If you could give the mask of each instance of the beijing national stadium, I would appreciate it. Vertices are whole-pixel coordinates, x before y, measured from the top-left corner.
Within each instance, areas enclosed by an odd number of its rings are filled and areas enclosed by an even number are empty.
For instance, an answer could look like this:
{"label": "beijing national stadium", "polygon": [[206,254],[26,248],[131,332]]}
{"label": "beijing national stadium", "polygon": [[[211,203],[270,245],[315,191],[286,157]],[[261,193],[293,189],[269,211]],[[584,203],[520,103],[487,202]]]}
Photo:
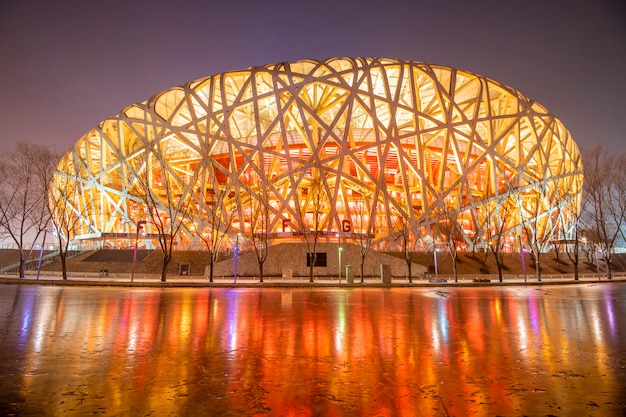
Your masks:
{"label": "beijing national stadium", "polygon": [[[271,64],[209,76],[163,91],[140,103],[133,104],[89,130],[61,159],[56,174],[77,185],[81,197],[72,201],[71,215],[77,218],[78,226],[68,240],[117,246],[127,244],[142,223],[143,244],[154,247],[155,226],[148,220],[152,214],[181,225],[174,238],[179,249],[201,246],[200,237],[213,233],[244,238],[258,232],[254,208],[262,203],[269,210],[263,228],[271,244],[300,241],[313,229],[327,243],[367,236],[373,248],[390,251],[397,247],[399,230],[410,230],[409,241],[416,249],[452,219],[459,227],[459,246],[467,250],[489,243],[496,232],[501,234],[503,244],[514,245],[517,239],[532,239],[525,225],[533,224],[532,233],[550,234],[552,239],[566,238],[580,204],[582,169],[580,153],[566,126],[543,106],[514,89],[468,71],[419,62],[374,58],[336,58]],[[139,184],[149,188],[155,204],[149,207]],[[52,199],[64,199],[63,193],[56,192]]]}

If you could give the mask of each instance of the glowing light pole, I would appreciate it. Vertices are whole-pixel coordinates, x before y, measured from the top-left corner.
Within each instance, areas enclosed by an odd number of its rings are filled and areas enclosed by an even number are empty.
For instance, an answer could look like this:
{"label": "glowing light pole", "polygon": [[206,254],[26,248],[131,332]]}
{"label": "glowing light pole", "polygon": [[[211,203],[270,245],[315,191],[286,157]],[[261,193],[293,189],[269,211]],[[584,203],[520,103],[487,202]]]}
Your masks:
{"label": "glowing light pole", "polygon": [[338,239],[338,271],[339,283],[341,283],[341,278],[342,274],[341,269],[341,255],[342,251],[341,242],[341,238],[340,233],[337,233],[336,236]]}
{"label": "glowing light pole", "polygon": [[146,223],[146,221],[144,220],[138,220],[136,224],[136,234],[134,248],[133,256],[133,260],[131,274],[131,282],[135,281],[134,280],[135,267],[136,263],[137,252],[138,238],[139,232]]}
{"label": "glowing light pole", "polygon": [[435,280],[438,281],[438,268],[437,253],[438,249],[436,246],[436,242],[434,245],[434,258],[435,276]]}
{"label": "glowing light pole", "polygon": [[343,247],[339,246],[338,251],[338,257],[339,265],[338,269],[339,279],[339,283],[341,283],[342,273],[342,267],[341,256]]}
{"label": "glowing light pole", "polygon": [[236,238],[236,242],[234,250],[234,283],[236,283],[237,277],[237,267],[239,251],[239,239],[240,233],[237,233]]}
{"label": "glowing light pole", "polygon": [[37,274],[36,279],[38,280],[40,276],[41,265],[42,263],[43,252],[45,248],[46,235],[48,231],[46,230],[44,230],[43,241],[40,248],[40,251],[38,263]]}

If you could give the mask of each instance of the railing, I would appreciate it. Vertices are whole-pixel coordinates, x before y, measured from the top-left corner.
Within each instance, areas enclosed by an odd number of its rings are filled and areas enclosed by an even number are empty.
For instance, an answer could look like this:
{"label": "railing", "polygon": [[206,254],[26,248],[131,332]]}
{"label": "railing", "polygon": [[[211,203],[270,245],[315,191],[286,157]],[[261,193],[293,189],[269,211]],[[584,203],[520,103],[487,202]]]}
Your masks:
{"label": "railing", "polygon": [[[67,271],[68,279],[91,281],[112,282],[130,282],[131,274],[123,272],[121,273],[83,272]],[[458,285],[471,284],[499,285],[498,275],[487,274],[485,275],[458,275]],[[419,286],[425,285],[437,287],[455,286],[453,275],[441,275],[436,279],[432,277],[413,277],[412,281]],[[207,283],[209,278],[201,274],[182,275],[169,273],[166,280],[171,283],[180,282]],[[308,276],[289,277],[271,276],[264,276],[264,282],[271,283],[308,283]],[[547,274],[542,276],[542,283],[573,283],[574,276],[570,274]],[[160,273],[141,273],[135,274],[134,281],[138,283],[160,280]],[[605,275],[601,275],[585,273],[579,275],[579,281],[610,282]],[[522,275],[510,275],[503,275],[503,283],[519,285],[524,284],[524,279]],[[59,279],[63,276],[61,271],[40,271],[39,277],[44,280],[48,279]],[[338,284],[337,276],[333,277],[315,277],[315,283],[322,284]],[[232,276],[214,276],[214,283],[230,283],[234,280]],[[394,276],[391,284],[400,285],[409,285],[408,278]],[[381,283],[380,277],[374,276],[365,276],[364,285]],[[242,276],[237,278],[237,282],[258,282],[258,276]],[[626,279],[626,272],[614,273],[612,277],[619,281]],[[526,285],[540,285],[535,276],[527,278]],[[32,278],[38,275],[36,270],[26,270],[25,274],[26,278]],[[354,276],[354,285],[361,285],[359,278]],[[8,277],[16,276],[15,272],[1,274]],[[346,283],[345,278],[342,283]]]}
{"label": "railing", "polygon": [[[41,257],[41,266],[47,265],[52,263],[59,262],[60,258],[60,254],[58,250],[47,254]],[[13,272],[19,271],[20,263],[19,261],[14,263],[3,266],[0,267],[0,273]],[[36,269],[39,262],[39,257],[35,258],[30,258],[25,261],[24,266],[24,270],[29,270]],[[88,251],[68,251],[66,255],[66,259],[70,259]]]}

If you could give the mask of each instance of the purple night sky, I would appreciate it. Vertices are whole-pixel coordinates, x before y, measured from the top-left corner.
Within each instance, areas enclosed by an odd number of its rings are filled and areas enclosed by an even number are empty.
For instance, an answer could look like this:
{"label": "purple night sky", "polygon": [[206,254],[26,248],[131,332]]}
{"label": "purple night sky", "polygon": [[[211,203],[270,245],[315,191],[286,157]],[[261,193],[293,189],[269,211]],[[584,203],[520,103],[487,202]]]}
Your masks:
{"label": "purple night sky", "polygon": [[142,101],[161,91],[201,77],[257,65],[310,58],[321,59],[336,56],[371,56],[414,60],[460,68],[495,79],[513,87],[547,107],[564,122],[581,148],[601,143],[613,151],[626,152],[626,137],[622,125],[626,116],[626,13],[622,0],[573,1],[569,0],[486,1],[330,0],[304,1],[271,0],[261,1],[240,0],[214,1],[115,0],[96,2],[80,0],[30,1],[4,0],[0,2],[0,146],[11,147],[19,139],[53,144],[58,151],[64,151],[96,124],[133,103]]}

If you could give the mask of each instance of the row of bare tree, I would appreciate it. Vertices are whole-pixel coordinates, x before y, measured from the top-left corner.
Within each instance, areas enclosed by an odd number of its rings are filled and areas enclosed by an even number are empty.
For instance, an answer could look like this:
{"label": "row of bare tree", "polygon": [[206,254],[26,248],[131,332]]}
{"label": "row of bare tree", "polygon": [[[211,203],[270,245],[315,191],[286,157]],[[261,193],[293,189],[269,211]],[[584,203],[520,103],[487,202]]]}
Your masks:
{"label": "row of bare tree", "polygon": [[[216,184],[209,171],[191,171],[186,179],[176,178],[177,172],[168,170],[163,158],[157,156],[159,148],[134,161],[132,178],[127,178],[129,192],[145,210],[143,219],[157,235],[163,255],[161,280],[165,281],[176,237],[182,227],[195,227],[197,236],[209,253],[211,282],[213,278],[213,266],[224,247],[236,218],[246,218],[249,223],[246,238],[251,242],[258,260],[261,282],[268,248],[271,212],[268,195],[270,187],[267,179],[259,176],[250,180],[236,207],[229,207],[225,202],[228,191],[215,186],[211,192],[194,193],[189,191],[197,188],[188,184]],[[61,157],[49,147],[22,141],[0,156],[0,236],[16,245],[20,254],[19,276],[24,277],[24,267],[38,243],[53,229],[61,260],[64,280],[67,276],[66,260],[71,241],[79,229],[80,221],[84,222],[91,204],[81,192],[75,178],[83,177],[85,167],[81,162]],[[610,261],[615,246],[626,240],[626,153],[613,155],[601,146],[583,151],[584,183],[580,211],[563,217],[575,223],[567,236],[554,233],[564,233],[565,227],[539,233],[532,228],[544,227],[521,218],[527,240],[526,244],[536,266],[537,279],[540,279],[540,256],[547,246],[548,239],[563,246],[574,266],[576,278],[578,274],[579,253],[602,258],[611,277]],[[315,176],[310,183],[299,223],[304,226],[302,236],[308,247],[311,282],[313,276],[321,216],[328,211],[327,202],[322,198],[324,182]],[[500,279],[502,275],[502,243],[506,219],[510,214],[508,201],[494,205],[494,212],[485,212],[489,248],[496,260]],[[438,215],[445,220],[439,223],[434,238],[449,251],[453,261],[455,279],[457,254],[461,241],[466,240],[457,213],[449,210]],[[409,279],[411,279],[410,241],[415,239],[407,221],[393,230],[406,256]],[[343,235],[361,247],[361,280],[363,280],[363,264],[370,248],[373,235],[369,233],[349,233]],[[358,208],[365,218],[374,208],[365,199]],[[163,186],[158,192],[152,185],[156,171]],[[192,210],[204,210],[204,213],[193,213],[193,218],[202,219],[202,224],[190,224]],[[183,182],[187,184],[187,195],[176,187]]]}
{"label": "row of bare tree", "polygon": [[607,150],[603,146],[599,145],[583,151],[584,176],[583,195],[580,211],[576,219],[577,223],[575,241],[572,253],[568,252],[575,266],[576,278],[578,273],[578,264],[579,244],[583,245],[583,251],[589,260],[601,258],[605,263],[608,279],[612,277],[611,266],[611,258],[617,245],[623,246],[626,242],[626,153],[614,154]]}
{"label": "row of bare tree", "polygon": [[[411,272],[412,256],[417,241],[422,241],[432,250],[442,249],[448,252],[452,261],[454,280],[457,281],[457,263],[458,253],[470,240],[472,251],[481,245],[494,257],[501,283],[503,275],[505,241],[509,247],[509,251],[514,248],[528,254],[534,263],[537,281],[541,280],[541,256],[549,250],[554,250],[557,258],[560,252],[566,252],[573,266],[575,280],[579,278],[579,261],[582,253],[590,263],[604,263],[608,278],[611,279],[611,258],[617,247],[626,244],[626,152],[616,156],[600,145],[582,151],[583,176],[577,175],[553,179],[554,183],[550,186],[544,181],[525,191],[525,195],[533,197],[523,200],[519,189],[512,186],[508,191],[501,191],[498,199],[481,202],[481,209],[476,211],[476,216],[473,220],[474,230],[468,234],[464,228],[462,214],[442,204],[429,218],[437,219],[434,223],[424,226],[411,224],[406,215],[393,225],[393,233],[404,255],[407,265],[408,280],[412,282]],[[553,207],[544,207],[545,202],[551,202]],[[582,196],[576,191],[582,189]]]}
{"label": "row of bare tree", "polygon": [[0,239],[12,241],[19,250],[20,259],[19,264],[19,277],[24,277],[26,262],[30,257],[41,237],[46,234],[51,225],[53,211],[49,203],[48,194],[52,175],[58,162],[58,156],[50,148],[25,141],[19,141],[13,149],[7,150],[0,155]]}

